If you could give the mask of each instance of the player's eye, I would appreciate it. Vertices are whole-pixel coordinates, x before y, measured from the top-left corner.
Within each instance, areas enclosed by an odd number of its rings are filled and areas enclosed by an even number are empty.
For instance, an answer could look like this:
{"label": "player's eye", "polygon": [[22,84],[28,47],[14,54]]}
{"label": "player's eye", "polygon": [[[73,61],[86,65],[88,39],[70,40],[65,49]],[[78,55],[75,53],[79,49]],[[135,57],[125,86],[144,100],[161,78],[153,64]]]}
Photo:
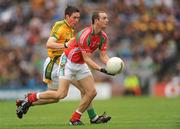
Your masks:
{"label": "player's eye", "polygon": [[105,20],[109,18],[105,17],[103,19]]}
{"label": "player's eye", "polygon": [[73,19],[78,19],[79,21],[80,17],[78,17],[74,16]]}

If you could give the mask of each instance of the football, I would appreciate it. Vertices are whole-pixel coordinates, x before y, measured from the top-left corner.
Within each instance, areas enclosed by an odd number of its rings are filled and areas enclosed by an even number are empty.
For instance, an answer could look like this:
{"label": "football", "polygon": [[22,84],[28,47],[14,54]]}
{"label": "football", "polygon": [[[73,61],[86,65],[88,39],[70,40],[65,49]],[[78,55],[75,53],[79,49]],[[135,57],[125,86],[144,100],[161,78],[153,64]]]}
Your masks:
{"label": "football", "polygon": [[106,65],[106,69],[108,73],[115,74],[119,74],[123,71],[124,67],[124,63],[122,59],[118,57],[113,57],[109,59]]}

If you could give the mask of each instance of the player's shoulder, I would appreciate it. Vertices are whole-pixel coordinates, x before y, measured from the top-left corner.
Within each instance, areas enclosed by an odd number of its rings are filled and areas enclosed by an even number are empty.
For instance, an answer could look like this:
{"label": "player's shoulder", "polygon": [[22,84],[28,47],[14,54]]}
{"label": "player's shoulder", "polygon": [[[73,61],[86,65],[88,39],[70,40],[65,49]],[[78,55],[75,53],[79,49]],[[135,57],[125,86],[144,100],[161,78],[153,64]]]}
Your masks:
{"label": "player's shoulder", "polygon": [[65,20],[60,20],[62,21],[57,21],[53,24],[57,26],[58,24],[59,26],[65,24],[64,21]]}
{"label": "player's shoulder", "polygon": [[51,31],[53,32],[57,32],[61,31],[64,27],[65,25],[64,20],[60,21],[56,21],[53,26]]}
{"label": "player's shoulder", "polygon": [[102,31],[101,30],[102,35],[107,37],[107,36],[106,32]]}
{"label": "player's shoulder", "polygon": [[78,32],[79,36],[83,36],[88,35],[91,33],[91,29],[88,27],[85,28]]}
{"label": "player's shoulder", "polygon": [[108,38],[108,37],[106,33],[106,32],[103,31],[101,32],[103,37],[106,39]]}
{"label": "player's shoulder", "polygon": [[78,32],[76,36],[77,40],[79,40],[81,42],[85,41],[90,34],[91,33],[91,29],[88,27],[85,28]]}
{"label": "player's shoulder", "polygon": [[54,23],[54,27],[60,27],[64,25],[65,24],[64,20],[60,20],[62,21],[57,21]]}

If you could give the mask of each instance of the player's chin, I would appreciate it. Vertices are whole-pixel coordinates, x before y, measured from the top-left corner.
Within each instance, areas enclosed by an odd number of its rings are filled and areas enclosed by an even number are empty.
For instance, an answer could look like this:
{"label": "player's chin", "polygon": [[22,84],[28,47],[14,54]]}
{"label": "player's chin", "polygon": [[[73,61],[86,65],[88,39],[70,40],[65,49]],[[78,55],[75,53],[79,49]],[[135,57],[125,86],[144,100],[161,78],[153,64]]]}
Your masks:
{"label": "player's chin", "polygon": [[106,24],[102,27],[105,29],[108,25],[109,24]]}
{"label": "player's chin", "polygon": [[103,26],[102,28],[103,30],[107,28],[107,26]]}

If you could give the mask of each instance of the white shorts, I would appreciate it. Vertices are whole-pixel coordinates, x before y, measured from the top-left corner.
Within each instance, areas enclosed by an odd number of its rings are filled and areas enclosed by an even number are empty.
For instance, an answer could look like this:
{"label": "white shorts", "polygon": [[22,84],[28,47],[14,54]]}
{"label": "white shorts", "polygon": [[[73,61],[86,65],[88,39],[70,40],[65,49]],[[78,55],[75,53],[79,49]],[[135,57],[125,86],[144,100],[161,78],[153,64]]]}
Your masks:
{"label": "white shorts", "polygon": [[60,63],[61,61],[60,65],[59,78],[70,80],[76,79],[74,80],[80,80],[90,75],[91,77],[92,75],[92,74],[88,66],[86,65],[88,64],[83,63],[85,64],[77,64],[72,62],[68,59],[67,58],[65,54],[63,53],[60,59]]}
{"label": "white shorts", "polygon": [[59,64],[57,64],[57,61],[53,62],[49,57],[47,57],[44,63],[43,68],[43,81],[48,84],[48,88],[53,89],[58,89],[59,79]]}

